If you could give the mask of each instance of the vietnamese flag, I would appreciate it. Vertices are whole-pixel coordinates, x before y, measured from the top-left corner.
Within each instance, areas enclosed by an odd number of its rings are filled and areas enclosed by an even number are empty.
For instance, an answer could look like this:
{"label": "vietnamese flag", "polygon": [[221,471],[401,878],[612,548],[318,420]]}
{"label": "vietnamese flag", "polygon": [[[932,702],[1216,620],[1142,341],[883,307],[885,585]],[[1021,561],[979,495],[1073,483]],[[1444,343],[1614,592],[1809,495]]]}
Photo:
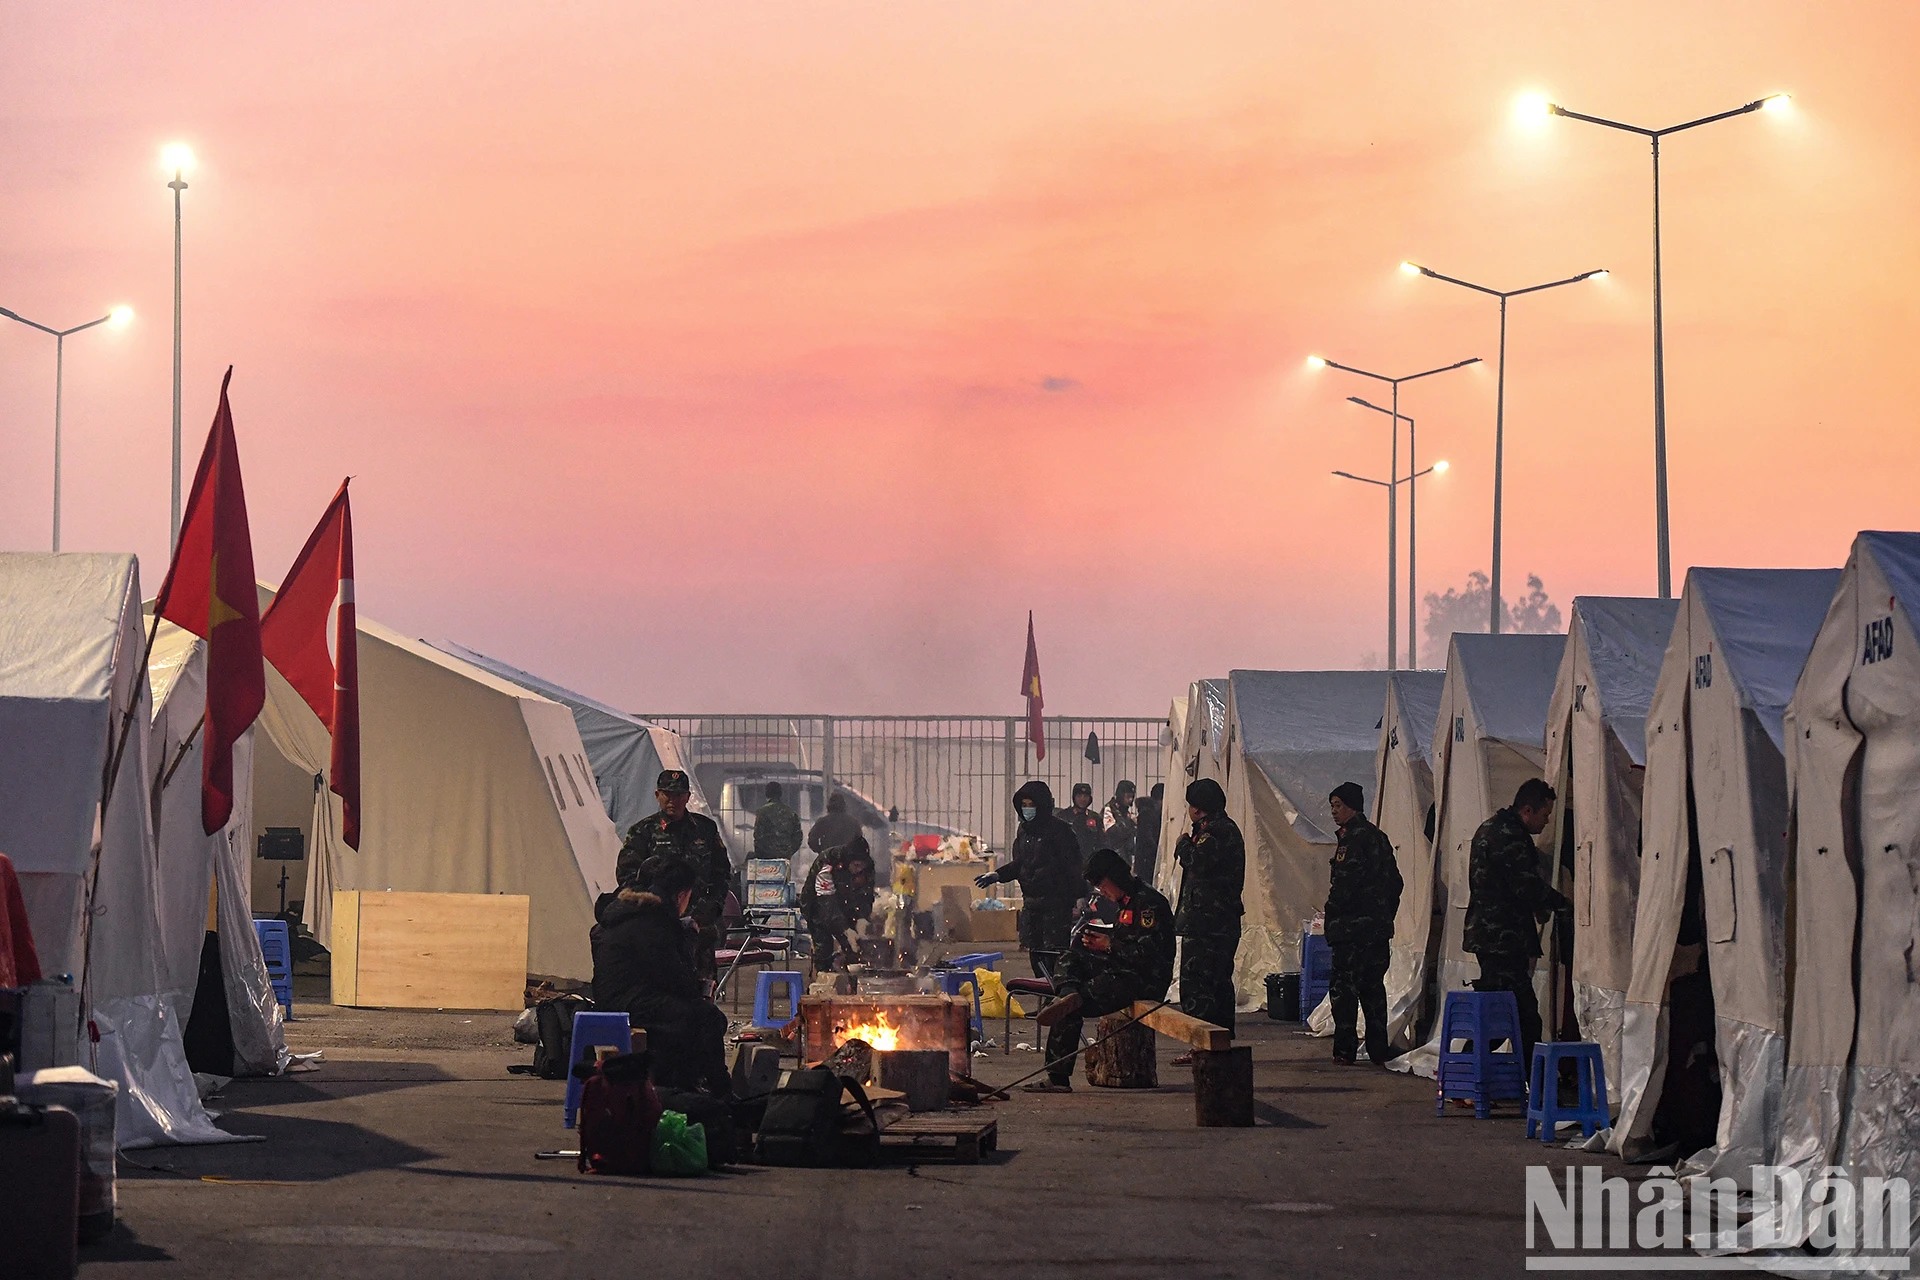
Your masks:
{"label": "vietnamese flag", "polygon": [[233,806],[232,752],[235,742],[251,726],[264,704],[265,689],[256,582],[240,466],[228,398],[231,366],[223,378],[218,408],[189,494],[172,563],[155,601],[155,615],[207,640],[206,701],[202,801],[204,831],[210,835],[227,825]]}
{"label": "vietnamese flag", "polygon": [[348,481],[343,481],[281,586],[260,625],[264,655],[298,693],[331,733],[330,790],[342,799],[344,839],[348,847],[359,848],[360,752],[357,683],[357,631],[354,598],[353,546]]}
{"label": "vietnamese flag", "polygon": [[1044,706],[1032,615],[1030,610],[1024,670],[1022,680],[1022,695],[1027,699],[1028,739],[1034,746],[1037,760],[1045,760],[1046,746],[1042,713]]}

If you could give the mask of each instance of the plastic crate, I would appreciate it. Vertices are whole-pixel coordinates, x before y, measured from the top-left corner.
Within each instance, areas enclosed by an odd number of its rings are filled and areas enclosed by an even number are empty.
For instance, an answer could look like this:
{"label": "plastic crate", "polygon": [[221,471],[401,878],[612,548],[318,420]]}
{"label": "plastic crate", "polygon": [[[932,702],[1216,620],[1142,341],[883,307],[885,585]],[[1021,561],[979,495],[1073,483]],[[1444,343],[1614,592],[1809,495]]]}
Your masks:
{"label": "plastic crate", "polygon": [[1331,950],[1322,934],[1304,934],[1301,941],[1300,1008],[1300,1020],[1304,1023],[1328,992],[1331,975]]}
{"label": "plastic crate", "polygon": [[748,883],[765,882],[785,882],[789,877],[789,864],[785,859],[769,859],[753,858],[746,861],[743,879]]}

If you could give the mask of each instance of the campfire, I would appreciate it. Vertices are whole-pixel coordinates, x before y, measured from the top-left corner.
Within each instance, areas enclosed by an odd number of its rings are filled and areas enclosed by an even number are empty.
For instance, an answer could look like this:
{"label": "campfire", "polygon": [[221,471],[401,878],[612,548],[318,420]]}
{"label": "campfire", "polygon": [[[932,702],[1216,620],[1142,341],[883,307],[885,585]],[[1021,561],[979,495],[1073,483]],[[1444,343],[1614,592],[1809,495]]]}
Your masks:
{"label": "campfire", "polygon": [[804,1060],[813,1065],[823,1061],[848,1040],[860,1039],[878,1054],[909,1050],[938,1050],[946,1052],[952,1072],[968,1074],[972,1003],[944,995],[806,996],[800,1000],[801,1050]]}

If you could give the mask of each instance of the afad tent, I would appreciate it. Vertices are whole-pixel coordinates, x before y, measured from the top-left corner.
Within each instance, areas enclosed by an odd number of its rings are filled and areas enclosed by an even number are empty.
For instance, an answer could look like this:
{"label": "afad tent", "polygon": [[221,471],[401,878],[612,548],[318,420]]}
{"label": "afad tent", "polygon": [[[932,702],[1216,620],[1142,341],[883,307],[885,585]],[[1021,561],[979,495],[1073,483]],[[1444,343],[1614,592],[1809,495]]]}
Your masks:
{"label": "afad tent", "polygon": [[571,710],[599,795],[617,835],[623,835],[636,823],[658,810],[654,797],[659,772],[667,768],[685,771],[693,788],[689,809],[711,817],[713,812],[695,776],[680,736],[673,731],[526,672],[507,663],[448,641],[434,647],[563,705]]}
{"label": "afad tent", "polygon": [[1786,996],[1787,788],[1783,741],[1783,714],[1838,583],[1839,570],[1690,569],[1649,712],[1640,876],[1621,1050],[1620,1114],[1608,1142],[1612,1150],[1634,1160],[1679,1144],[1696,1152],[1684,1169],[1747,1180],[1750,1166],[1772,1161],[1785,1064]]}
{"label": "afad tent", "polygon": [[[199,955],[181,987],[170,976],[162,946],[166,867],[157,868],[147,786],[152,777],[146,730],[151,703],[141,662],[144,646],[137,560],[129,554],[0,554],[0,772],[0,845],[16,864],[43,972],[72,975],[82,994],[79,1016],[52,1049],[55,1064],[78,1063],[118,1083],[117,1139],[122,1147],[237,1140],[215,1127],[202,1106],[184,1051],[183,1026]],[[186,911],[190,929],[205,928],[205,885]],[[131,725],[103,808],[103,787],[114,746]],[[97,1044],[81,1028],[97,1030]]]}
{"label": "afad tent", "polygon": [[[215,932],[233,1060],[207,1068],[226,1075],[275,1075],[288,1065],[281,1008],[271,988],[253,918],[252,857],[257,833],[253,821],[253,729],[244,734],[234,748],[234,809],[227,826],[210,837],[204,833],[201,812],[203,721],[206,708],[206,642],[163,620],[147,665],[154,709],[148,736],[148,792],[153,798],[163,981],[166,989],[185,993],[180,1008],[183,1025],[191,1029],[205,933]],[[208,919],[211,892],[214,919]]]}
{"label": "afad tent", "polygon": [[599,799],[580,733],[568,708],[467,662],[394,632],[360,614],[358,620],[361,793],[360,849],[350,849],[341,838],[340,802],[325,786],[331,743],[323,724],[284,680],[269,670],[267,702],[255,732],[255,823],[302,828],[310,851],[305,919],[322,946],[331,941],[331,892],[350,889],[527,895],[531,898],[528,965],[533,974],[579,979],[592,975],[589,934],[596,897],[614,888],[619,840]]}
{"label": "afad tent", "polygon": [[1165,783],[1160,841],[1154,869],[1154,886],[1176,904],[1181,872],[1173,855],[1178,839],[1191,828],[1185,797],[1186,786],[1199,778],[1224,779],[1220,756],[1227,737],[1227,680],[1210,678],[1193,681],[1186,696],[1175,699],[1168,719],[1172,744],[1164,775]]}
{"label": "afad tent", "polygon": [[[1791,1019],[1778,1162],[1796,1167],[1809,1182],[1827,1166],[1839,1166],[1864,1203],[1863,1178],[1920,1178],[1920,989],[1915,986],[1916,884],[1920,884],[1920,599],[1920,533],[1860,533],[1785,715],[1794,851]],[[1907,1240],[1920,1242],[1920,1217],[1907,1225]],[[1804,1238],[1808,1223],[1788,1224],[1790,1238]],[[1876,1243],[1856,1232],[1862,1247]]]}
{"label": "afad tent", "polygon": [[1221,759],[1229,814],[1241,828],[1246,847],[1242,932],[1234,966],[1239,1008],[1258,1009],[1265,1003],[1265,975],[1300,969],[1300,929],[1324,904],[1336,835],[1329,808],[1329,792],[1344,781],[1370,778],[1388,680],[1385,672],[1292,672],[1232,671],[1228,679],[1227,734]]}
{"label": "afad tent", "polygon": [[1446,673],[1438,671],[1403,671],[1389,675],[1385,710],[1381,719],[1371,798],[1374,820],[1392,843],[1403,884],[1386,977],[1390,1041],[1401,1050],[1412,1046],[1425,1014],[1423,998],[1429,981],[1428,946],[1433,927],[1435,861],[1429,824],[1434,816],[1434,779],[1431,760],[1432,741]]}
{"label": "afad tent", "polygon": [[[1642,787],[1646,772],[1646,716],[1679,606],[1677,600],[1578,596],[1573,603],[1567,641],[1547,719],[1546,774],[1560,796],[1548,847],[1571,853],[1571,882],[1558,885],[1574,904],[1571,1000],[1580,1038],[1601,1045],[1607,1081],[1619,1082],[1621,1026],[1632,959],[1632,931],[1639,878]],[[1560,1027],[1564,1019],[1552,1017],[1549,1026]]]}
{"label": "afad tent", "polygon": [[[1429,940],[1429,954],[1435,957],[1434,1010],[1442,1009],[1446,992],[1466,989],[1478,975],[1478,960],[1463,949],[1465,920],[1471,897],[1469,878],[1472,839],[1479,827],[1499,809],[1510,805],[1520,782],[1543,774],[1546,718],[1566,640],[1565,635],[1455,633],[1452,637],[1431,752],[1436,799],[1433,913],[1440,921],[1439,938]],[[1395,1060],[1393,1066],[1429,1077],[1437,1065],[1437,1041],[1431,1039],[1420,1048]],[[1543,856],[1543,875],[1552,872]],[[1544,987],[1544,972],[1535,983]]]}

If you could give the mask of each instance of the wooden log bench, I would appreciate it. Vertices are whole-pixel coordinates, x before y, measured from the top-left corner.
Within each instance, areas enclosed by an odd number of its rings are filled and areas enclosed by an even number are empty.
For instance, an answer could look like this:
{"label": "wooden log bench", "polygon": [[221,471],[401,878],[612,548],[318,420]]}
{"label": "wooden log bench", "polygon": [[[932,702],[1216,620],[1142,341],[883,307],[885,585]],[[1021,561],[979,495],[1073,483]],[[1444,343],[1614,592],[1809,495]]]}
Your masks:
{"label": "wooden log bench", "polygon": [[[1254,1124],[1252,1046],[1233,1046],[1231,1030],[1196,1018],[1169,1006],[1155,1008],[1154,1002],[1136,1002],[1125,1016],[1139,1019],[1137,1025],[1186,1043],[1192,1047],[1196,1122],[1200,1127],[1250,1127]],[[1092,1054],[1087,1055],[1091,1072]]]}

